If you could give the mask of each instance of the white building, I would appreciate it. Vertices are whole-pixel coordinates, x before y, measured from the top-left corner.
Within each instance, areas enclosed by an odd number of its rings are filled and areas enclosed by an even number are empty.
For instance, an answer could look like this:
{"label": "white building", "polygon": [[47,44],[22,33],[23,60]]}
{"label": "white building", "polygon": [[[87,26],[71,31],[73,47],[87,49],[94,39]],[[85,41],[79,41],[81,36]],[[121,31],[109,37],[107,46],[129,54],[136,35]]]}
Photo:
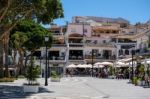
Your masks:
{"label": "white building", "polygon": [[[131,57],[132,53],[132,49],[134,52],[141,53],[145,51],[144,49],[148,47],[148,43],[146,42],[150,39],[147,35],[149,30],[146,25],[137,25],[139,26],[130,25],[129,22],[121,18],[114,19],[112,18],[102,18],[98,19],[97,17],[74,17],[72,23],[67,24],[67,26],[58,26],[54,25],[49,29],[52,33],[54,38],[54,41],[51,48],[48,49],[48,58],[49,66],[50,70],[56,70],[60,73],[65,72],[65,67],[71,64],[80,64],[100,62],[106,61],[110,62],[114,62],[117,59],[129,57]],[[45,62],[44,55],[45,57],[45,49],[41,50],[41,55],[43,58],[43,62]],[[93,52],[93,57],[92,55]],[[43,70],[44,72],[44,67]]]}

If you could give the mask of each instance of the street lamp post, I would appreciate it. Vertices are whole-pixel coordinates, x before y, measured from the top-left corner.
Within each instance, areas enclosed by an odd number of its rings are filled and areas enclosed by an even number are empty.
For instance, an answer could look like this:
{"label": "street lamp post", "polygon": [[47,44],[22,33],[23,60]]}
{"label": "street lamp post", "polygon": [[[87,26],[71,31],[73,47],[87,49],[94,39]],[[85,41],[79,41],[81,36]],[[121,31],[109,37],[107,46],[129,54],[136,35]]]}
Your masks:
{"label": "street lamp post", "polygon": [[47,36],[45,36],[45,40],[46,50],[46,59],[45,72],[45,86],[49,85],[48,84],[48,73],[47,75],[48,71],[47,60],[47,44],[49,40],[49,37]]}
{"label": "street lamp post", "polygon": [[135,55],[136,54],[135,45],[132,45],[132,54],[131,52],[132,56],[132,68],[131,80],[133,80],[134,76],[134,69],[133,58],[134,58],[133,55]]}
{"label": "street lamp post", "polygon": [[92,48],[92,78],[93,76],[93,67],[94,63],[93,60],[94,56],[94,52]]}
{"label": "street lamp post", "polygon": [[133,80],[134,74],[133,62],[133,51],[135,50],[132,50],[132,73],[131,80]]}

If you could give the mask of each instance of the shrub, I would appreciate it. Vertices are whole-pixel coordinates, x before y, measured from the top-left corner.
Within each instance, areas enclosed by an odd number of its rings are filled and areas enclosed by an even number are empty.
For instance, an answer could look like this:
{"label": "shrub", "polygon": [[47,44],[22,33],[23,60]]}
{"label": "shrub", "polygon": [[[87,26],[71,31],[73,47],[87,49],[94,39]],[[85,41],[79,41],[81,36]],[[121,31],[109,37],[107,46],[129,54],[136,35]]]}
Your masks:
{"label": "shrub", "polygon": [[137,84],[137,77],[133,77],[132,82],[133,84]]}
{"label": "shrub", "polygon": [[36,78],[40,77],[38,76],[40,71],[39,67],[37,66],[33,66],[29,65],[27,68],[27,72],[25,77],[26,77],[28,81],[28,85],[32,85],[36,84],[37,86],[36,79]]}
{"label": "shrub", "polygon": [[134,77],[132,81],[133,84],[137,85],[139,83],[137,82],[143,80],[139,77]]}
{"label": "shrub", "polygon": [[21,79],[26,77],[23,75],[19,75],[18,78],[22,78]]}
{"label": "shrub", "polygon": [[115,68],[114,68],[111,66],[109,67],[110,71],[110,75],[115,75]]}
{"label": "shrub", "polygon": [[14,82],[15,79],[13,78],[0,78],[0,82]]}
{"label": "shrub", "polygon": [[54,78],[59,78],[59,75],[55,72],[57,71],[52,71],[51,73],[51,77]]}

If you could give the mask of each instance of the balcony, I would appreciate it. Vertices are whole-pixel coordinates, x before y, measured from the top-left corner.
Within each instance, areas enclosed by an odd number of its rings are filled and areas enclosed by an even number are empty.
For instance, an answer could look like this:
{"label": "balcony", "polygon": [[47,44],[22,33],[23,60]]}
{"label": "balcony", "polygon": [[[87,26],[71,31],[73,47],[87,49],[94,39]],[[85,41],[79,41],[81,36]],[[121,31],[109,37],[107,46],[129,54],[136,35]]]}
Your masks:
{"label": "balcony", "polygon": [[57,33],[53,32],[51,33],[55,36],[63,36],[65,34],[61,33]]}
{"label": "balcony", "polygon": [[50,57],[48,58],[49,62],[59,62],[57,63],[62,62],[66,62],[65,56],[61,56],[57,57],[53,56],[54,57]]}
{"label": "balcony", "polygon": [[56,43],[58,44],[54,43],[56,44],[52,44],[52,47],[66,47],[68,45],[64,44],[60,44]]}
{"label": "balcony", "polygon": [[83,56],[69,56],[69,60],[83,60]]}
{"label": "balcony", "polygon": [[118,43],[136,43],[136,41],[118,41]]}
{"label": "balcony", "polygon": [[136,54],[138,55],[149,54],[150,53],[150,49],[144,48],[142,49],[136,49]]}
{"label": "balcony", "polygon": [[91,46],[104,47],[113,47],[115,46],[110,43],[86,43],[85,46]]}
{"label": "balcony", "polygon": [[117,44],[127,45],[130,44],[131,45],[136,44],[136,41],[118,41]]}
{"label": "balcony", "polygon": [[69,47],[83,47],[83,43],[69,43]]}
{"label": "balcony", "polygon": [[[115,55],[107,57],[106,58],[103,54],[103,56],[93,56],[93,59],[102,60],[115,60],[116,58],[116,56]],[[92,61],[92,55],[85,55],[85,59],[91,59]]]}
{"label": "balcony", "polygon": [[75,40],[71,39],[69,41],[69,46],[72,47],[83,47],[83,43],[82,39],[75,39],[77,40],[73,39]]}

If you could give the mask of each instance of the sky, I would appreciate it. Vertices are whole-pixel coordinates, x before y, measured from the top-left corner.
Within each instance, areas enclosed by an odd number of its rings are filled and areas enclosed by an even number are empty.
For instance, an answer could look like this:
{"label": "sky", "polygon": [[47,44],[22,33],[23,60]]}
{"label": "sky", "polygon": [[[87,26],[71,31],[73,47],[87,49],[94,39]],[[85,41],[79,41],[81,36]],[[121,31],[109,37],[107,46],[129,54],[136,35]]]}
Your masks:
{"label": "sky", "polygon": [[94,16],[101,17],[116,18],[120,17],[124,18],[130,22],[131,24],[135,24],[135,23],[139,22],[143,23],[149,20],[150,18],[150,0],[61,0],[62,4],[63,4],[64,14],[64,18],[54,20],[54,24],[55,23],[59,25],[64,25],[66,22],[67,21],[71,22],[72,17],[75,16]]}

